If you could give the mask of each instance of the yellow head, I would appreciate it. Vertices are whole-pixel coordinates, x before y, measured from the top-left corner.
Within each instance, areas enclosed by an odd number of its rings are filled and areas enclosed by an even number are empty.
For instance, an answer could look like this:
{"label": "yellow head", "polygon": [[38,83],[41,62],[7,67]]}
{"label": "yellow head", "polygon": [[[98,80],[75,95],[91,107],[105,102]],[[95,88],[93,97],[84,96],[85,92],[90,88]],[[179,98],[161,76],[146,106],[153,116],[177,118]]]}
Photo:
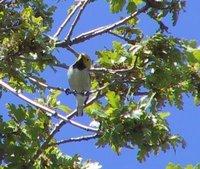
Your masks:
{"label": "yellow head", "polygon": [[87,55],[83,53],[81,53],[78,58],[78,60],[82,60],[85,66],[89,69],[91,65],[91,61],[88,55]]}

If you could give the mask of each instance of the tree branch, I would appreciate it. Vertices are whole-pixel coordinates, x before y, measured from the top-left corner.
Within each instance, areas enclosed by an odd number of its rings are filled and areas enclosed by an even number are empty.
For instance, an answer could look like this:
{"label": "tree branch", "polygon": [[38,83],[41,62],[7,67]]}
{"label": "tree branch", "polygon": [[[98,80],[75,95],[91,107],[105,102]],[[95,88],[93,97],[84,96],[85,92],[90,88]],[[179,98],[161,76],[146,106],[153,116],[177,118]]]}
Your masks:
{"label": "tree branch", "polygon": [[63,63],[56,62],[55,64],[54,62],[54,66],[66,69],[70,68],[69,67],[69,66]]}
{"label": "tree branch", "polygon": [[[66,121],[62,120],[55,126],[55,127],[50,134],[49,138],[50,137],[53,137],[62,127],[65,123],[66,125]],[[96,100],[102,97],[103,95],[104,94],[100,95],[99,93],[99,91],[97,94],[88,100],[88,102],[87,102],[85,107],[90,105],[91,104]],[[76,112],[76,111],[75,109],[72,113],[67,116],[68,119],[71,119],[74,115]]]}
{"label": "tree branch", "polygon": [[127,42],[127,43],[134,44],[136,43],[136,40],[132,40],[122,36],[113,32],[114,31],[109,31],[108,33],[121,39]]}
{"label": "tree branch", "polygon": [[77,59],[79,55],[79,53],[75,51],[72,47],[68,46],[66,46],[67,50],[69,51],[76,56]]}
{"label": "tree branch", "polygon": [[73,32],[74,29],[77,23],[78,22],[83,11],[90,0],[86,0],[84,1],[80,1],[80,3],[83,3],[74,21],[71,26],[69,31],[65,39],[67,41],[69,41]]}
{"label": "tree branch", "polygon": [[[66,92],[66,89],[58,87],[51,86],[46,84],[46,83],[40,81],[32,77],[25,75],[25,78],[29,79],[30,81],[42,87],[46,88],[50,90],[52,89],[53,90],[58,90],[64,92]],[[90,90],[89,94],[91,94],[99,92],[104,89],[108,87],[106,86],[108,86],[114,82],[111,82],[111,83],[101,87],[102,88],[93,89],[95,90]],[[75,92],[71,91],[72,94],[76,94],[78,92]]]}
{"label": "tree branch", "polygon": [[6,0],[0,0],[0,4],[4,2]]}
{"label": "tree branch", "polygon": [[[32,157],[31,163],[33,163],[34,165],[34,163],[39,156],[41,155],[42,151],[43,150],[47,148],[50,141],[55,135],[67,122],[63,120],[60,120],[58,124],[53,128],[49,136],[46,140],[41,146],[39,150],[38,148],[38,150],[33,158]],[[86,106],[90,105],[91,104],[96,100],[103,96],[104,95],[100,95],[99,92],[97,95],[93,97],[87,102]],[[72,113],[67,116],[68,119],[71,119],[77,111],[75,109]],[[100,130],[99,132],[98,130],[98,134],[101,134]]]}
{"label": "tree branch", "polygon": [[41,86],[42,87],[46,88],[50,90],[52,89],[55,90],[59,90],[60,91],[65,92],[65,89],[64,88],[56,87],[48,85],[47,84],[37,80],[38,79],[34,79],[36,78],[26,76],[26,78],[30,80],[32,82],[36,84]]}
{"label": "tree branch", "polygon": [[70,20],[77,10],[82,4],[82,3],[80,0],[79,2],[74,8],[71,12],[66,18],[64,21],[57,30],[55,34],[53,35],[53,39],[54,38],[58,37],[66,25]]}
{"label": "tree branch", "polygon": [[84,41],[88,40],[93,37],[100,35],[104,33],[106,33],[115,28],[125,23],[131,19],[135,17],[141,13],[146,11],[148,8],[147,4],[146,6],[143,7],[134,13],[129,16],[128,16],[123,19],[116,22],[112,24],[100,27],[84,33],[80,35],[79,35],[71,40],[70,42],[65,40],[61,41],[59,41],[56,43],[56,47],[65,47],[71,45],[69,46],[80,43]]}
{"label": "tree branch", "polygon": [[100,136],[97,134],[93,134],[91,135],[81,136],[79,137],[71,138],[59,141],[55,143],[49,144],[48,143],[48,147],[62,144],[66,143],[75,142],[86,141],[97,138]]}
{"label": "tree branch", "polygon": [[[43,143],[42,147],[45,148],[48,144],[49,142],[54,136],[66,123],[64,120],[60,120],[60,121],[52,130],[49,136],[45,142]],[[85,106],[85,107],[90,105],[96,100],[102,97],[104,94],[100,94],[100,90],[98,90],[98,93],[94,96],[88,100]],[[73,111],[72,113],[68,115],[68,119],[71,119],[76,112],[77,111]],[[109,86],[107,85],[103,87],[100,89],[102,90],[104,89]],[[99,133],[100,134],[101,134],[100,130]],[[114,83],[114,82],[115,81],[111,82]]]}
{"label": "tree branch", "polygon": [[57,118],[62,120],[66,123],[69,123],[79,128],[83,129],[87,131],[96,132],[98,132],[99,131],[95,128],[89,127],[76,122],[72,120],[70,120],[75,114],[78,111],[76,110],[75,110],[67,116],[64,116],[60,114],[54,110],[51,109],[36,102],[30,99],[19,92],[15,89],[13,88],[9,85],[1,80],[0,81],[0,85],[10,91],[18,97],[30,104],[42,110],[47,113],[47,115],[51,116],[55,116]]}
{"label": "tree branch", "polygon": [[112,69],[108,69],[103,67],[101,68],[94,68],[94,67],[90,69],[90,71],[95,72],[101,72],[113,74],[120,73],[125,73],[129,72],[134,71],[134,67],[132,67],[125,69],[115,69],[117,70]]}

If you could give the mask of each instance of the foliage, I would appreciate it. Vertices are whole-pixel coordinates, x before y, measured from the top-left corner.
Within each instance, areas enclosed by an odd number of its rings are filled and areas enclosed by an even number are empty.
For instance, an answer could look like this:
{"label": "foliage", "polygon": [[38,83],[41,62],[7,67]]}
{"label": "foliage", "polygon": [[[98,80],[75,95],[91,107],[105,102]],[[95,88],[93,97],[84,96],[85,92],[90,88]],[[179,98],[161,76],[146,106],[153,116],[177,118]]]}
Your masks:
{"label": "foliage", "polygon": [[184,168],[179,165],[176,165],[172,163],[169,163],[167,167],[165,168],[168,169],[199,169],[200,168],[200,164],[196,165],[197,166],[188,165]]}
{"label": "foliage", "polygon": [[49,137],[51,122],[49,117],[43,113],[39,109],[35,109],[30,106],[18,105],[18,108],[13,104],[8,103],[7,107],[10,118],[10,121],[4,122],[1,116],[0,127],[1,138],[0,149],[1,154],[0,157],[1,161],[1,165],[5,168],[25,168],[34,166],[36,168],[40,168],[41,165],[43,169],[44,168],[64,168],[65,166],[69,166],[73,167],[74,165],[78,165],[78,157],[77,155],[72,158],[68,156],[64,156],[57,146],[47,148],[43,153],[38,159],[35,164],[32,159],[40,148],[40,143],[45,141]]}
{"label": "foliage", "polygon": [[[183,95],[192,95],[196,105],[200,104],[200,51],[197,47],[195,41],[189,41],[168,35],[168,28],[163,22],[164,18],[170,16],[174,26],[177,22],[179,14],[185,5],[185,1],[177,0],[152,1],[146,0],[106,0],[110,6],[110,12],[116,14],[120,12],[126,13],[128,17],[120,18],[117,22],[92,30],[71,38],[75,27],[87,5],[96,2],[87,0],[77,2],[70,7],[67,18],[54,35],[49,35],[54,20],[53,16],[56,6],[49,6],[41,0],[33,0],[27,1],[23,0],[15,1],[0,1],[0,79],[2,100],[9,90],[20,98],[29,103],[14,104],[14,100],[6,105],[9,120],[5,120],[1,115],[0,122],[0,161],[3,168],[77,168],[102,168],[98,163],[89,160],[83,161],[79,155],[69,156],[62,153],[58,146],[61,142],[55,140],[54,135],[67,123],[88,131],[95,132],[94,137],[81,137],[65,140],[65,142],[88,140],[96,137],[96,147],[102,147],[109,145],[113,151],[119,154],[122,148],[138,148],[137,159],[142,162],[153,152],[156,156],[160,150],[165,152],[172,147],[175,151],[178,144],[185,148],[185,141],[180,135],[171,133],[167,118],[171,113],[162,111],[163,107],[168,104],[183,109]],[[108,33],[118,38],[112,44],[112,48],[108,49],[95,51],[97,58],[96,64],[91,68],[92,86],[94,90],[85,110],[88,116],[93,118],[99,124],[94,128],[81,124],[70,119],[76,114],[66,105],[62,105],[59,101],[59,97],[65,89],[47,85],[43,73],[49,73],[49,67],[55,73],[59,68],[66,69],[68,65],[63,64],[53,51],[60,50],[59,47],[64,48],[76,55],[79,54],[71,47],[104,33]],[[153,35],[146,38],[138,26],[140,14],[146,14],[158,24],[159,28]],[[59,40],[60,34],[78,9],[77,14],[64,40]],[[170,163],[166,169],[182,168]],[[57,122],[54,117],[62,120]],[[186,169],[192,168],[192,166],[187,166]],[[36,100],[32,99],[33,93]],[[27,98],[26,93],[31,99]]]}

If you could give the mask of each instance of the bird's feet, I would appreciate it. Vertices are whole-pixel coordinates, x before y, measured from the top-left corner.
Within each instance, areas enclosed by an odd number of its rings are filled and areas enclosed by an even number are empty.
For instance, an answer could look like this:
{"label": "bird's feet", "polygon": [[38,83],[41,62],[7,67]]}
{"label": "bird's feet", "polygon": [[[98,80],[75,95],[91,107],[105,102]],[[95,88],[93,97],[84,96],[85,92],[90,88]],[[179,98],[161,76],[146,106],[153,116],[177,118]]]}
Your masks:
{"label": "bird's feet", "polygon": [[68,95],[74,93],[68,88],[66,89],[65,90],[65,94]]}

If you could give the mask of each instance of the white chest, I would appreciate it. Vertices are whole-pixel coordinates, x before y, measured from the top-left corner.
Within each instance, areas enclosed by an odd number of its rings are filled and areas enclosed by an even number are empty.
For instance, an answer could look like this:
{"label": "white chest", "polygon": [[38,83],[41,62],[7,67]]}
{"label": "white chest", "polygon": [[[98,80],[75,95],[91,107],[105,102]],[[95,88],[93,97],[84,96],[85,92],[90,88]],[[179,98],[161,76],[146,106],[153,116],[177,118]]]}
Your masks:
{"label": "white chest", "polygon": [[71,66],[68,71],[68,76],[70,88],[73,90],[76,90],[77,92],[88,91],[90,90],[90,79],[89,70],[87,69],[80,70],[76,69],[73,69]]}

